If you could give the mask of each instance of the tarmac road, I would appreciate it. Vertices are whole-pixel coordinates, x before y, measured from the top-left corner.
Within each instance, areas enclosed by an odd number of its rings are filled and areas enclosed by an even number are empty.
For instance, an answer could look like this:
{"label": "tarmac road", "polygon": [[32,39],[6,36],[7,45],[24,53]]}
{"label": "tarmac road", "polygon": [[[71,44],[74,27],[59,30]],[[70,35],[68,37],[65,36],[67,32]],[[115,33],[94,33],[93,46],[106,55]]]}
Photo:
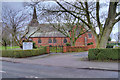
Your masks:
{"label": "tarmac road", "polygon": [[52,66],[48,66],[36,64],[32,64],[20,63],[14,63],[10,62],[2,61],[2,71],[0,71],[1,74],[2,72],[2,78],[118,78],[118,72],[113,71],[109,71],[95,70],[82,69],[72,68],[58,67]]}

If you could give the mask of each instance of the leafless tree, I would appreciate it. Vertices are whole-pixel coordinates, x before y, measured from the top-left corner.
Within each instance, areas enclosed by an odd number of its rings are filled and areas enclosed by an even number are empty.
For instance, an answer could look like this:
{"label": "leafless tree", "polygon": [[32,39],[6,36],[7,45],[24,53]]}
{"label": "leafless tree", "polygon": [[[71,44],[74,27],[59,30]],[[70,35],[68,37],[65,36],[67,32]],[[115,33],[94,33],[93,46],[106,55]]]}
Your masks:
{"label": "leafless tree", "polygon": [[8,32],[6,27],[2,28],[2,39],[1,43],[3,47],[4,46],[6,50],[7,48],[7,46],[10,45],[11,41],[10,42],[11,39],[9,38],[11,38],[9,33]]}
{"label": "leafless tree", "polygon": [[[117,10],[119,2],[118,1],[120,0],[116,0],[116,2],[113,2],[110,0],[109,5],[108,13],[106,10],[107,14],[105,19],[104,20],[104,24],[101,20],[101,14],[100,13],[101,7],[100,9],[101,5],[99,1],[100,0],[96,0],[96,2],[87,2],[87,0],[85,1],[77,2],[79,1],[74,2],[60,1],[61,2],[57,1],[56,0],[57,5],[61,8],[57,9],[56,7],[56,9],[52,8],[52,10],[49,8],[45,10],[51,12],[52,12],[60,14],[63,13],[67,13],[71,15],[82,22],[83,23],[90,29],[94,36],[96,40],[96,48],[106,48],[106,45],[109,37],[114,25],[120,21],[120,14],[119,10],[117,13]],[[96,28],[98,29],[99,33],[97,33]],[[102,16],[103,18],[105,15]],[[105,14],[105,11],[104,12]]]}
{"label": "leafless tree", "polygon": [[2,15],[2,19],[3,27],[6,27],[7,29],[6,28],[7,32],[7,33],[11,34],[13,42],[14,42],[19,46],[21,47],[22,45],[21,41],[21,37],[25,32],[25,27],[23,26],[27,25],[25,23],[26,19],[27,21],[28,19],[27,15],[22,12],[21,10],[17,11],[14,10],[6,7],[4,5],[2,11],[3,9],[2,13],[3,11]]}
{"label": "leafless tree", "polygon": [[[69,14],[65,13],[64,15],[61,15],[53,17],[46,17],[46,20],[49,20],[47,22],[51,23],[49,24],[53,26],[53,28],[54,28],[65,36],[69,38],[70,40],[70,42],[71,46],[75,46],[75,44],[78,38],[85,33],[89,31],[90,30],[83,25],[85,24],[83,24],[77,19],[73,17]],[[55,21],[56,22],[53,21],[54,19]]]}

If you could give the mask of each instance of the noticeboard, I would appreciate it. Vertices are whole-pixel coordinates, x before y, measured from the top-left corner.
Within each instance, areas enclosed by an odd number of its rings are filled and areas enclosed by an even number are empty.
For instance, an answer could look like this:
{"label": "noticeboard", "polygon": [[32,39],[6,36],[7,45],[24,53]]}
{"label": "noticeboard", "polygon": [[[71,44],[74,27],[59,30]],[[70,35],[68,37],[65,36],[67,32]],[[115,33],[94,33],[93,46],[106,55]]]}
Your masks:
{"label": "noticeboard", "polygon": [[33,42],[23,42],[23,50],[29,50],[33,49]]}

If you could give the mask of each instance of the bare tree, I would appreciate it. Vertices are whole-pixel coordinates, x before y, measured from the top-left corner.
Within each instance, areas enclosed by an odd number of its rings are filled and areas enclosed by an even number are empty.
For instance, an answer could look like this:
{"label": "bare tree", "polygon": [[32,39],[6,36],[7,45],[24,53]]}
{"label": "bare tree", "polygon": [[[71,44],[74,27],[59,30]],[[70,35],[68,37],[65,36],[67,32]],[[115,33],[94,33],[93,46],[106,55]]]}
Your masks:
{"label": "bare tree", "polygon": [[[102,23],[101,18],[100,12],[101,8],[100,10],[101,4],[100,6],[99,0],[96,0],[96,2],[87,2],[87,0],[86,1],[82,2],[84,1],[79,2],[75,1],[77,2],[71,2],[63,1],[65,2],[61,1],[61,2],[56,1],[57,5],[61,8],[57,9],[46,9],[47,11],[52,12],[59,13],[57,14],[63,13],[67,13],[73,16],[77,19],[79,20],[87,26],[88,26],[89,30],[90,29],[94,36],[96,40],[96,48],[106,48],[106,45],[109,37],[114,25],[119,21],[120,21],[120,12],[117,12],[117,8],[119,3],[118,0],[115,2],[109,2],[109,7],[106,19],[103,21],[106,23]],[[98,28],[99,32],[100,33],[97,33],[96,28]]]}
{"label": "bare tree", "polygon": [[[59,18],[58,16],[52,17],[46,17],[46,21],[47,19],[48,21],[53,27],[54,28],[65,36],[69,38],[70,40],[70,42],[71,46],[75,46],[75,44],[78,38],[85,33],[89,31],[90,30],[81,23],[80,22],[79,20],[73,17],[69,14],[65,13],[64,15],[59,15]],[[55,22],[52,21],[55,19]],[[57,24],[56,22],[57,20]]]}
{"label": "bare tree", "polygon": [[20,38],[23,34],[25,31],[25,27],[24,26],[26,25],[25,22],[28,18],[26,14],[25,14],[20,10],[21,11],[16,11],[11,9],[4,6],[3,5],[3,9],[2,18],[3,26],[7,28],[8,29],[6,29],[9,34],[11,34],[13,42],[15,42],[18,46],[22,47],[21,38]]}
{"label": "bare tree", "polygon": [[3,44],[1,45],[5,47],[6,50],[7,48],[7,46],[10,45],[11,42],[10,39],[11,38],[9,33],[8,32],[6,27],[3,27],[2,30],[2,41],[0,43]]}

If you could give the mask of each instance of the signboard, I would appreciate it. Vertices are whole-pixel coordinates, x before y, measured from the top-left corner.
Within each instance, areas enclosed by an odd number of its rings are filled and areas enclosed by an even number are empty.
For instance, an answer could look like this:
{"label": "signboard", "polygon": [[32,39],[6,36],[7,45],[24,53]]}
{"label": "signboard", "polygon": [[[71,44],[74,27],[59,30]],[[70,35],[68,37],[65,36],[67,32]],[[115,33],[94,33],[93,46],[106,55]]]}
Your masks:
{"label": "signboard", "polygon": [[33,42],[23,42],[23,50],[28,50],[33,49]]}

